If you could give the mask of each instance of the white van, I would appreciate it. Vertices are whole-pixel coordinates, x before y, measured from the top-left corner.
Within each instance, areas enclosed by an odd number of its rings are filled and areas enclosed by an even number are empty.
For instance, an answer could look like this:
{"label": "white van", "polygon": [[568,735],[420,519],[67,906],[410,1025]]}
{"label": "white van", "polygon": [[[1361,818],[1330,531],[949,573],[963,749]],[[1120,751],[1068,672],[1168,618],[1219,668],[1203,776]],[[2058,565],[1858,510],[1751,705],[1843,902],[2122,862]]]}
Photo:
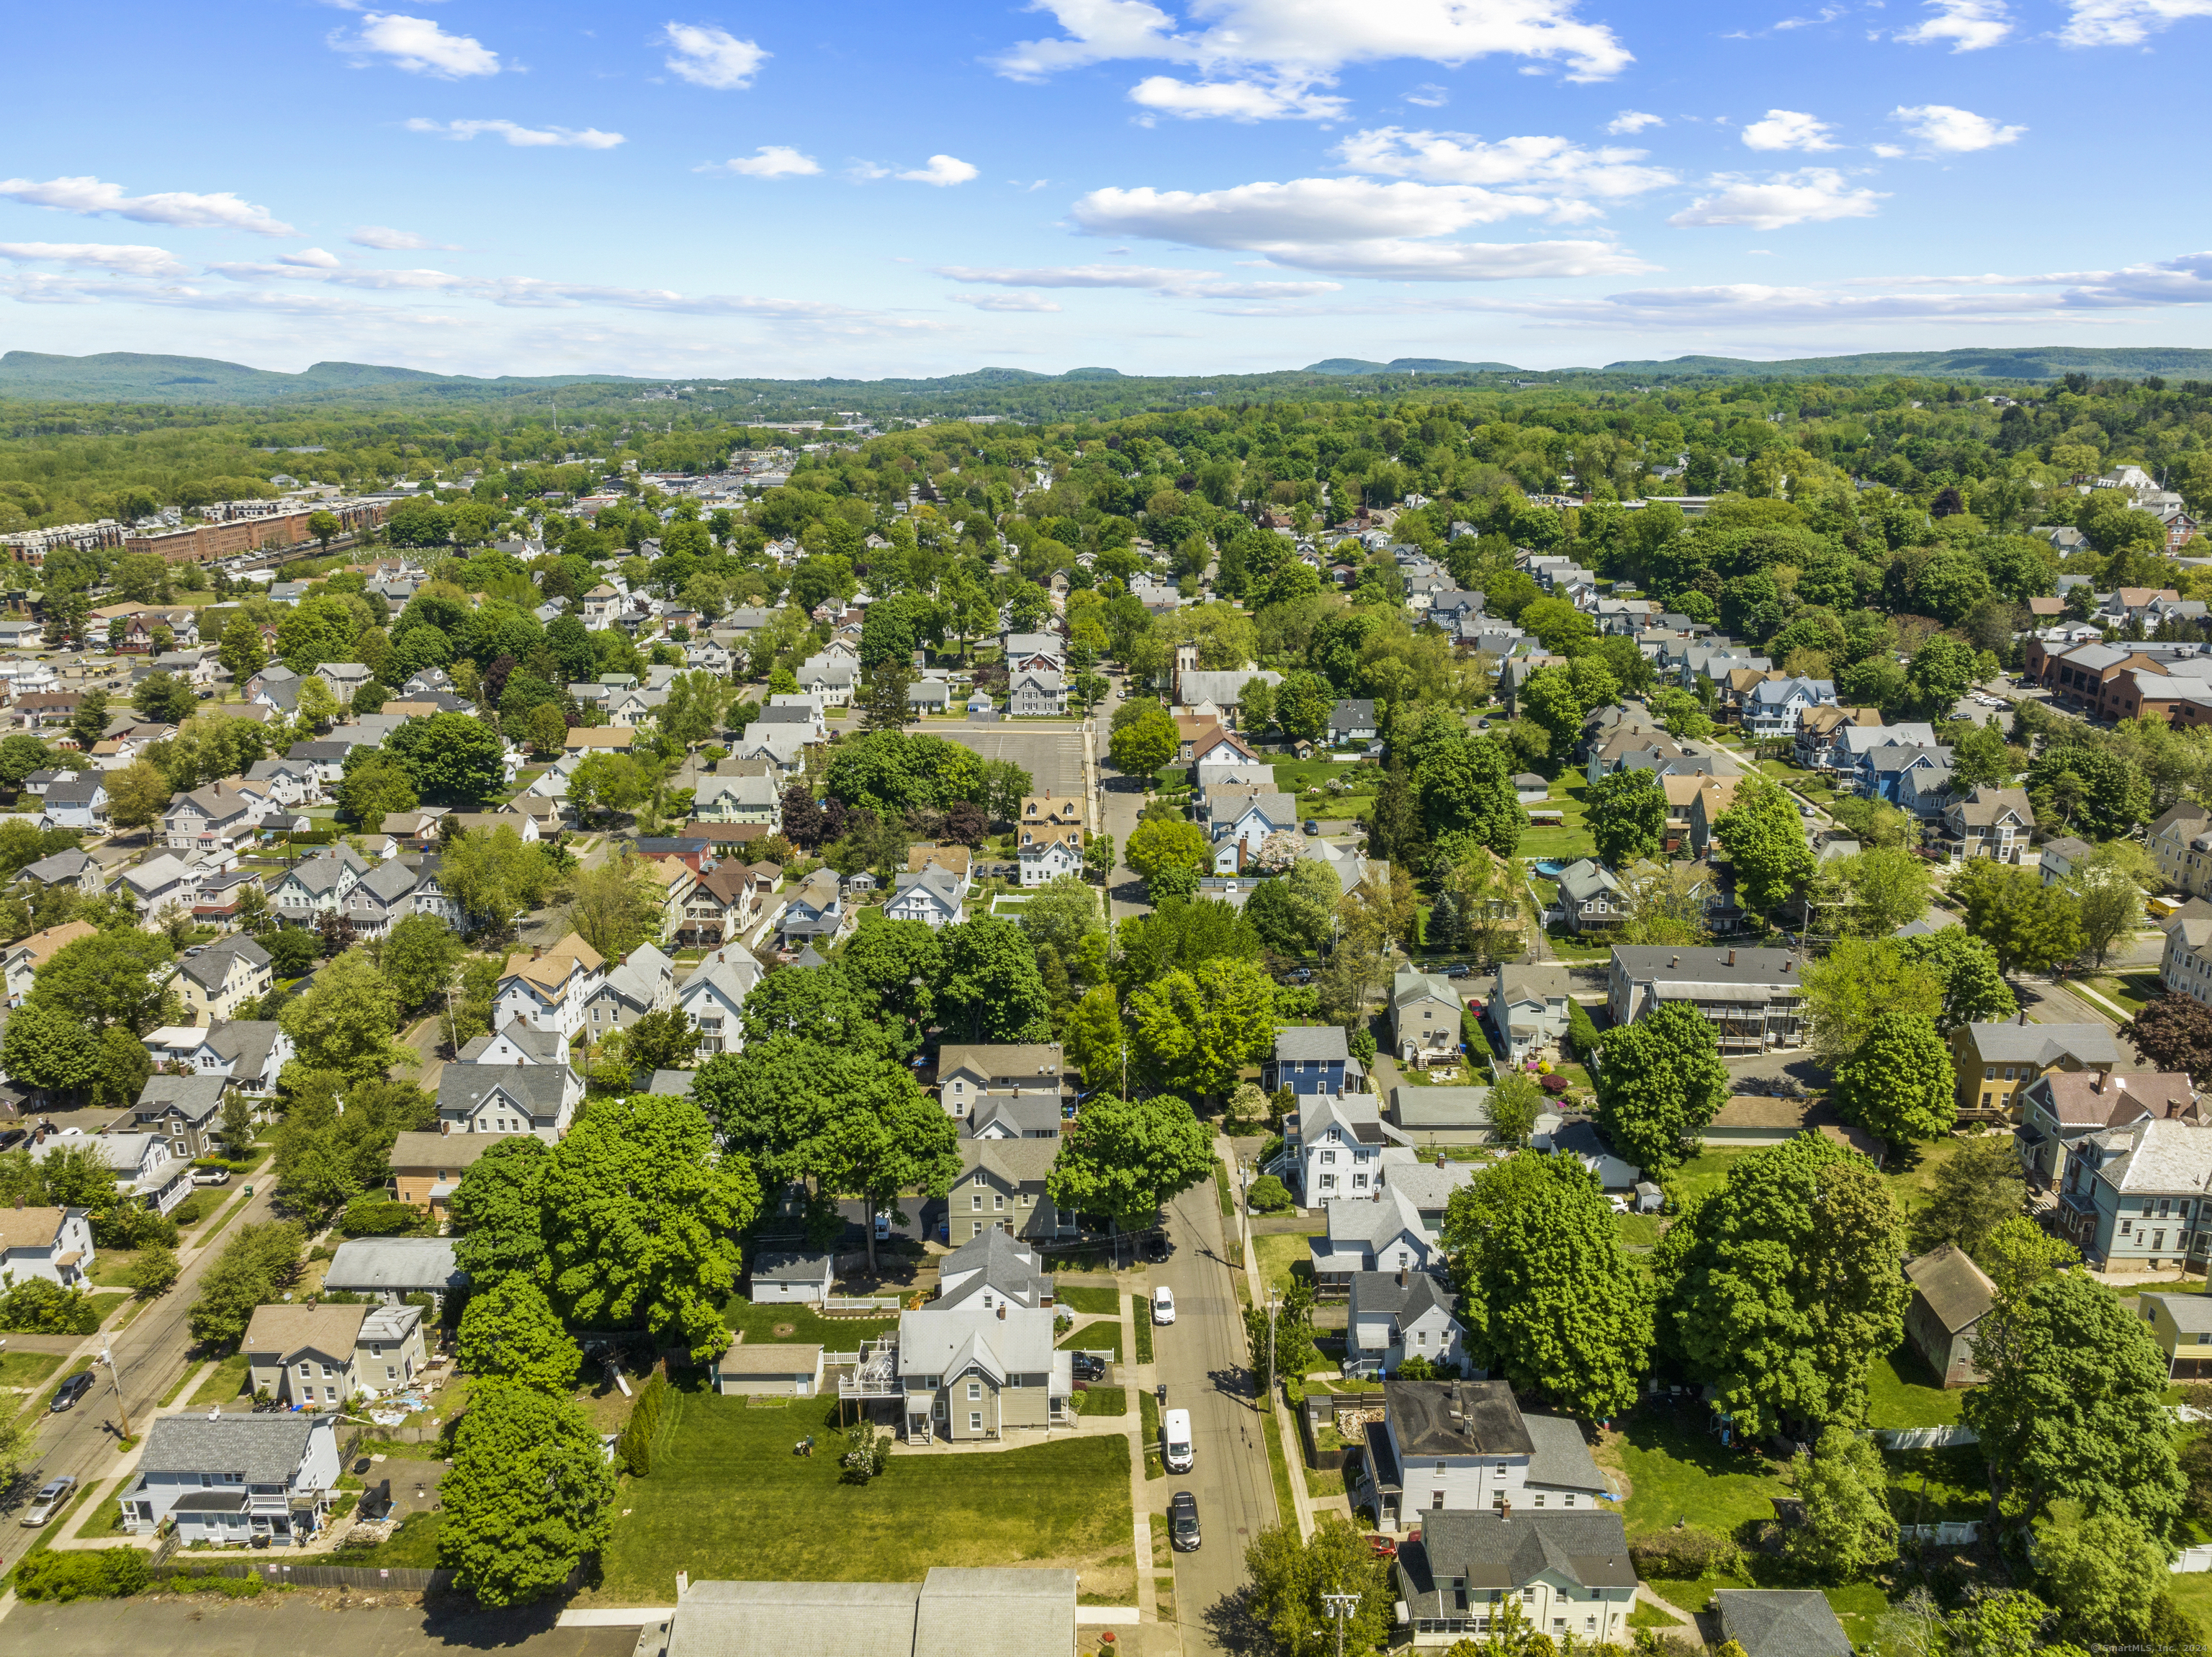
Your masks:
{"label": "white van", "polygon": [[1164,1411],[1162,1416],[1163,1453],[1166,1471],[1179,1473],[1190,1471],[1194,1462],[1190,1413],[1187,1410],[1175,1409]]}

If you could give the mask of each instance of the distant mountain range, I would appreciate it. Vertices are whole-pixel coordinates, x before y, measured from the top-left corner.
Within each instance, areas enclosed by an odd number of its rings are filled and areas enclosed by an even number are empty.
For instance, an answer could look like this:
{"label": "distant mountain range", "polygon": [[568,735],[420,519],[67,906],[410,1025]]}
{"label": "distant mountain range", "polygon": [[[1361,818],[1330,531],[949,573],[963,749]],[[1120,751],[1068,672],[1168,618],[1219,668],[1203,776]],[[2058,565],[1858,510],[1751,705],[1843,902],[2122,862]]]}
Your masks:
{"label": "distant mountain range", "polygon": [[[2073,371],[2100,377],[2212,378],[2212,350],[2184,348],[2052,346],[1860,354],[1764,362],[1708,356],[1611,362],[1601,368],[1526,369],[1505,362],[1429,358],[1325,359],[1301,369],[1242,375],[1129,376],[1109,367],[1082,367],[1055,375],[999,366],[933,378],[769,380],[700,375],[687,382],[782,404],[808,394],[906,398],[1016,396],[1022,410],[1173,407],[1218,395],[1283,394],[1314,379],[1459,380],[1524,375],[1550,385],[1606,377],[1657,381],[1696,378],[1799,378],[1896,375],[2045,382]],[[259,369],[217,359],[121,352],[72,357],[14,350],[0,356],[0,398],[62,401],[272,405],[435,399],[494,400],[574,386],[608,387],[611,394],[675,383],[665,376],[597,375],[479,377],[343,362],[321,362],[298,374]],[[1037,394],[1055,383],[1084,387],[1066,398]]]}

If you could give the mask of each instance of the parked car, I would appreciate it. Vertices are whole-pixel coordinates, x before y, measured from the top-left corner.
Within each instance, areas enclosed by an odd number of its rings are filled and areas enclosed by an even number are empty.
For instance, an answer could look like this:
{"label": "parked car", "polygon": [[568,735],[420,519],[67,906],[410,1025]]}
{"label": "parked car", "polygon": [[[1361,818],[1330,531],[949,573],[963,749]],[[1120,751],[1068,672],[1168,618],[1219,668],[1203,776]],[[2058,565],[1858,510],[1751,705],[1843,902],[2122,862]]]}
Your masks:
{"label": "parked car", "polygon": [[1395,1559],[1399,1544],[1395,1538],[1378,1533],[1374,1533],[1367,1537],[1372,1556],[1379,1558]]}
{"label": "parked car", "polygon": [[196,1186],[221,1186],[228,1185],[232,1177],[230,1171],[226,1169],[198,1169],[192,1173],[192,1184]]}
{"label": "parked car", "polygon": [[1317,819],[1306,819],[1302,826],[1304,833],[1310,836],[1318,836],[1322,832]]}
{"label": "parked car", "polygon": [[890,1235],[891,1217],[888,1211],[877,1213],[874,1221],[875,1240],[879,1243],[887,1241]]}
{"label": "parked car", "polygon": [[1462,979],[1471,976],[1473,969],[1468,964],[1460,963],[1450,966],[1445,969],[1443,975],[1447,979]]}
{"label": "parked car", "polygon": [[76,1485],[76,1477],[65,1475],[51,1480],[40,1489],[20,1523],[26,1526],[43,1526],[57,1514]]}
{"label": "parked car", "polygon": [[1200,1547],[1201,1539],[1195,1498],[1192,1491],[1183,1490],[1174,1493],[1169,1515],[1172,1545],[1175,1550],[1194,1551]]}
{"label": "parked car", "polygon": [[1090,1354],[1078,1351],[1071,1355],[1072,1374],[1074,1380],[1081,1381],[1097,1381],[1103,1379],[1107,1366],[1104,1360]]}
{"label": "parked car", "polygon": [[85,1371],[69,1377],[58,1390],[50,1406],[50,1413],[59,1413],[73,1408],[91,1389],[95,1381],[92,1372]]}
{"label": "parked car", "polygon": [[1169,1287],[1162,1285],[1154,1288],[1152,1306],[1152,1319],[1155,1324],[1162,1325],[1171,1325],[1176,1321],[1176,1309],[1173,1294]]}
{"label": "parked car", "polygon": [[1169,1258],[1170,1252],[1170,1246],[1164,1232],[1155,1232],[1148,1238],[1146,1246],[1146,1259],[1153,1264],[1164,1263]]}

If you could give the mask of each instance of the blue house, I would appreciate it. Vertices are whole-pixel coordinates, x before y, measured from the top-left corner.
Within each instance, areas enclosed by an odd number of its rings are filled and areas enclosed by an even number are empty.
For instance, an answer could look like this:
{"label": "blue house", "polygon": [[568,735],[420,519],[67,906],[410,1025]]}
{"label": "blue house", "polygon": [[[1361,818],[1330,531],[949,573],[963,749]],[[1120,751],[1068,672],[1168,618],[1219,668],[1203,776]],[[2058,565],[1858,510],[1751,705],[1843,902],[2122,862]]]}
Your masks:
{"label": "blue house", "polygon": [[1899,803],[1903,779],[1909,771],[1933,767],[1948,768],[1952,756],[1950,747],[1891,745],[1870,750],[1860,758],[1856,775],[1858,791],[1866,797]]}
{"label": "blue house", "polygon": [[1278,1033],[1273,1055],[1263,1063],[1261,1086],[1269,1093],[1286,1086],[1301,1095],[1336,1094],[1358,1091],[1364,1075],[1349,1053],[1346,1030],[1340,1026],[1287,1027]]}

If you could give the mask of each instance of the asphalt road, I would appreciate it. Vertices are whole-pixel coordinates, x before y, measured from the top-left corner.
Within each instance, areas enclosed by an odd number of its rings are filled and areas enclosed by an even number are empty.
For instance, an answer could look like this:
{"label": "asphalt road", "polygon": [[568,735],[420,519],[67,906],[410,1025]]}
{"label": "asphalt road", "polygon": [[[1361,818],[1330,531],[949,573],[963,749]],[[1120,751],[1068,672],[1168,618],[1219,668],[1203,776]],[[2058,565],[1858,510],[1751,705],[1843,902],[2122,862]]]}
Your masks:
{"label": "asphalt road", "polygon": [[[185,1257],[179,1282],[110,1341],[121,1371],[123,1395],[134,1431],[142,1435],[161,1398],[186,1365],[193,1342],[185,1321],[201,1278],[239,1226],[270,1217],[271,1178],[264,1168],[245,1213],[229,1222],[215,1242]],[[112,1476],[122,1434],[115,1391],[103,1368],[94,1388],[74,1410],[48,1416],[40,1428],[33,1459],[26,1462],[26,1477],[0,1502],[0,1523],[9,1522],[29,1493],[46,1479],[70,1472],[86,1484]],[[237,1193],[242,1182],[234,1181],[225,1196]],[[0,1541],[0,1552],[15,1552]]]}
{"label": "asphalt road", "polygon": [[1185,1650],[1230,1650],[1235,1602],[1244,1586],[1243,1553],[1253,1537],[1278,1519],[1263,1432],[1245,1359],[1241,1308],[1223,1250],[1223,1229],[1211,1180],[1178,1197],[1169,1209],[1170,1260],[1151,1269],[1151,1282],[1167,1284],[1176,1296],[1177,1322],[1154,1331],[1156,1373],[1166,1386],[1166,1407],[1189,1409],[1193,1416],[1194,1465],[1190,1471],[1148,1484],[1147,1492],[1160,1507],[1176,1490],[1192,1490],[1198,1505],[1203,1546],[1175,1556],[1176,1600]]}
{"label": "asphalt road", "polygon": [[635,1649],[636,1630],[625,1628],[560,1629],[554,1625],[555,1609],[528,1608],[514,1612],[425,1611],[411,1605],[352,1605],[343,1611],[324,1603],[330,1596],[292,1593],[233,1603],[208,1597],[94,1601],[64,1605],[17,1603],[0,1627],[0,1657],[112,1657],[119,1652],[161,1652],[170,1657],[289,1657],[328,1646],[355,1657],[417,1657],[466,1651],[527,1651],[531,1657],[627,1657]]}

